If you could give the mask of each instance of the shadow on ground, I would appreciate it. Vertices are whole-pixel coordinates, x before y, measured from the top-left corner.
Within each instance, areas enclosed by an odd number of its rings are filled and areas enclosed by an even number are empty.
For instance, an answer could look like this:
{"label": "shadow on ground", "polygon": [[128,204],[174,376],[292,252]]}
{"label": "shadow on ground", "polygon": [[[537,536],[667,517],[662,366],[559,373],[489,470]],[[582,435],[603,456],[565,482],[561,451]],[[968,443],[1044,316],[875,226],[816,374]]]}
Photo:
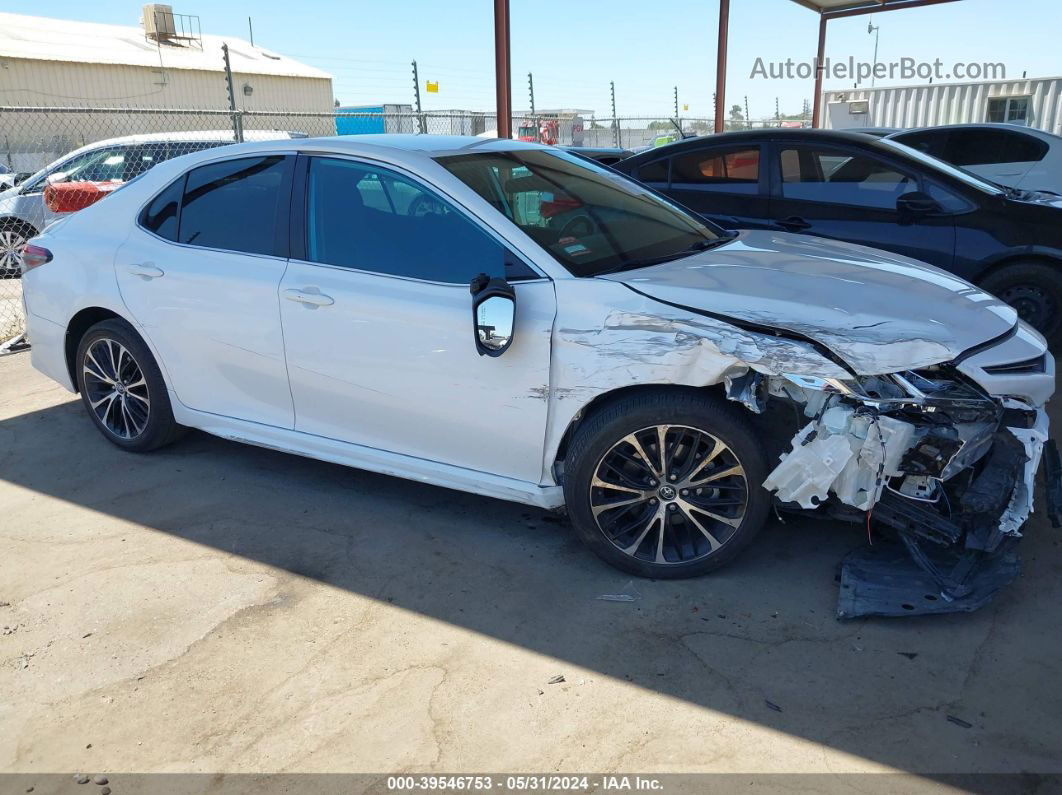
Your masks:
{"label": "shadow on ground", "polygon": [[[704,579],[679,582],[634,581],[602,564],[578,544],[565,524],[542,511],[231,443],[195,433],[171,448],[141,457],[111,447],[94,431],[78,403],[72,402],[0,421],[0,478],[28,489],[401,607],[527,648],[577,666],[899,769],[917,772],[1060,772],[1062,641],[1057,619],[1062,592],[1058,535],[1037,517],[1025,543],[1026,572],[995,604],[974,615],[840,623],[835,619],[836,567],[846,551],[862,543],[860,528],[823,521],[771,522],[759,541],[731,567]],[[595,597],[632,589],[641,597],[633,603],[607,602]]]}

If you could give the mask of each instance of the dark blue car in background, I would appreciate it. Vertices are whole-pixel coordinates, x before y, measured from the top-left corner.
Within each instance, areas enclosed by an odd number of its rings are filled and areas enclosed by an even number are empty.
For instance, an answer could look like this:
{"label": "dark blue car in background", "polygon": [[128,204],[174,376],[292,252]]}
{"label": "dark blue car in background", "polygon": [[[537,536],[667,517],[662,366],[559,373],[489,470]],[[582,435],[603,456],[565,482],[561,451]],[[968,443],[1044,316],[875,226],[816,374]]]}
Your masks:
{"label": "dark blue car in background", "polygon": [[803,233],[862,244],[921,260],[957,274],[1006,300],[1057,349],[1062,341],[1062,196],[1004,187],[898,143],[866,134],[804,129],[763,129],[732,132],[685,140],[633,156],[611,166],[639,180],[727,229],[754,228]]}

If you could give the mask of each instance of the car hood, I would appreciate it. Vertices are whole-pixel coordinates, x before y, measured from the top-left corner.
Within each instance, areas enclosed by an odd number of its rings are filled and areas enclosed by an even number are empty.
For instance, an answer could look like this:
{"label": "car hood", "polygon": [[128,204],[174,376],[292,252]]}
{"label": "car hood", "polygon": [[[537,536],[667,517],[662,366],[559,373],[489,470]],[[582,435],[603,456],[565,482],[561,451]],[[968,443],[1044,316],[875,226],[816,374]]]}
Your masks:
{"label": "car hood", "polygon": [[895,372],[950,361],[969,349],[1008,332],[1018,320],[1014,309],[954,275],[918,261],[867,247],[808,236],[764,231],[744,231],[722,246],[675,261],[601,277],[622,283],[651,298],[742,323],[790,332],[824,345],[861,375]]}

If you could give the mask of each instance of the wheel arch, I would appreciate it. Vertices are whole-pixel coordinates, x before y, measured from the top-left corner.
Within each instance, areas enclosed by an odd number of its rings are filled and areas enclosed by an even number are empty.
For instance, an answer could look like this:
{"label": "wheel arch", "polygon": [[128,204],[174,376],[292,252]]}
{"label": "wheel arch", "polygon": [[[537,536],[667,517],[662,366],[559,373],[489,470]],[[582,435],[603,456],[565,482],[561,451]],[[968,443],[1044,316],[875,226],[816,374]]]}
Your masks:
{"label": "wheel arch", "polygon": [[1062,252],[1030,251],[1009,251],[991,262],[975,276],[969,280],[976,284],[980,284],[987,278],[1012,265],[1018,265],[1022,263],[1036,263],[1040,265],[1050,265],[1062,269]]}
{"label": "wheel arch", "polygon": [[128,320],[112,310],[97,306],[82,308],[72,317],[67,326],[64,343],[64,354],[67,367],[75,392],[79,391],[75,359],[80,341],[91,327],[102,321],[109,319],[119,319],[128,323]]}
{"label": "wheel arch", "polygon": [[557,474],[563,470],[563,464],[572,438],[579,425],[592,415],[604,409],[611,403],[637,393],[658,392],[705,394],[714,394],[725,398],[725,388],[723,383],[701,386],[661,383],[651,384],[631,384],[611,389],[596,395],[576,411],[561,436],[558,444],[549,461],[549,469],[559,484],[562,480]]}

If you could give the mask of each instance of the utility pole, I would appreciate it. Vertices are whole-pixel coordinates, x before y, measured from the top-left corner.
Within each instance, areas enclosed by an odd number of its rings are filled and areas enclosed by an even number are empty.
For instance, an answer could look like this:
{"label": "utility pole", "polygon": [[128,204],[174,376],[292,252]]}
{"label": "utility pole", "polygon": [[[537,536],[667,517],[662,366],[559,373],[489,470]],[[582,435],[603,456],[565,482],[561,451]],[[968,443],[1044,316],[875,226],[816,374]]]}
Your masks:
{"label": "utility pole", "polygon": [[497,138],[508,139],[512,138],[512,116],[510,38],[510,15],[509,0],[494,0],[495,85],[496,93]]}
{"label": "utility pole", "polygon": [[235,141],[241,144],[244,140],[242,126],[242,120],[237,112],[235,98],[231,68],[227,43],[223,43],[222,48],[226,83],[230,110]]}
{"label": "utility pole", "polygon": [[422,114],[419,84],[419,77],[417,64],[416,60],[412,60],[412,67],[415,98],[415,107],[418,120],[418,127],[420,134],[426,134],[425,120]]}
{"label": "utility pole", "polygon": [[874,33],[875,37],[874,55],[873,59],[872,74],[872,87],[875,87],[876,77],[876,69],[878,58],[878,47],[880,31],[880,26],[876,26],[869,22],[868,22],[867,34]]}
{"label": "utility pole", "polygon": [[747,128],[751,128],[751,118],[749,110],[748,96],[746,94],[744,97],[745,113],[745,122]]}
{"label": "utility pole", "polygon": [[775,120],[778,121],[781,119],[780,112],[779,98],[776,96],[776,107]]}
{"label": "utility pole", "polygon": [[248,16],[248,23],[250,43],[253,48],[254,44],[253,29],[252,20],[250,16]]}
{"label": "utility pole", "polygon": [[530,103],[530,112],[532,123],[534,124],[535,130],[536,141],[541,142],[541,129],[538,121],[536,117],[535,101],[534,94],[533,77],[531,72],[528,72],[528,84]]}
{"label": "utility pole", "polygon": [[613,136],[614,146],[618,148],[620,146],[619,139],[619,124],[616,112],[615,87],[614,81],[610,81],[611,106],[612,116]]}

